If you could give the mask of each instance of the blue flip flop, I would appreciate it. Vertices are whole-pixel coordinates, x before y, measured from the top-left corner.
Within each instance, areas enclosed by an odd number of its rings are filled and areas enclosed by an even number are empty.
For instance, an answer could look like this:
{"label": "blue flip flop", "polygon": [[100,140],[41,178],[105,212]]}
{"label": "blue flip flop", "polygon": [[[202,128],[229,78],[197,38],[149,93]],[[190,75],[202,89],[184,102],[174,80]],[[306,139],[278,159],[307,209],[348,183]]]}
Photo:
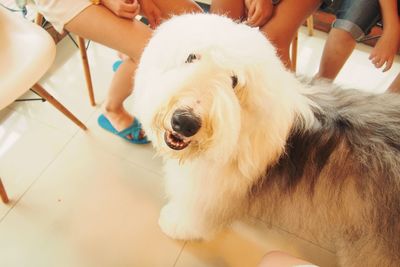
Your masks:
{"label": "blue flip flop", "polygon": [[134,121],[131,126],[130,126],[124,130],[120,131],[117,131],[112,125],[108,119],[103,115],[103,114],[98,117],[98,124],[104,129],[126,140],[131,143],[138,144],[146,144],[150,142],[147,138],[146,136],[142,138],[140,138],[140,133],[142,129],[140,123],[135,117]]}

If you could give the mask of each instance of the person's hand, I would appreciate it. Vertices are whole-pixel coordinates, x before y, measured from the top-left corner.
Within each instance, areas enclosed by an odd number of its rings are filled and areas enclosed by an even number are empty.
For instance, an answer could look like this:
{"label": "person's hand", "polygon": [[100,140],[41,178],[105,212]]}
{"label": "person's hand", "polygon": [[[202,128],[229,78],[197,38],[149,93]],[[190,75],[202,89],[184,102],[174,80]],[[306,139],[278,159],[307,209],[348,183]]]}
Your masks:
{"label": "person's hand", "polygon": [[132,19],[136,17],[139,13],[140,11],[140,6],[137,0],[102,0],[102,5],[103,5],[110,10],[116,15],[120,17],[128,19]]}
{"label": "person's hand", "polygon": [[250,26],[254,27],[258,27],[262,26],[271,18],[273,10],[273,6],[272,1],[268,0],[245,0],[245,5],[247,12],[247,19],[246,23]]}
{"label": "person's hand", "polygon": [[394,58],[397,52],[399,45],[399,35],[397,31],[396,31],[385,34],[385,31],[380,38],[371,52],[369,58],[376,68],[380,68],[385,65],[383,72],[385,72],[391,68],[393,63]]}
{"label": "person's hand", "polygon": [[151,28],[154,29],[161,23],[162,18],[162,14],[160,10],[155,4],[152,0],[138,0],[140,4],[143,16],[147,19],[149,23]]}

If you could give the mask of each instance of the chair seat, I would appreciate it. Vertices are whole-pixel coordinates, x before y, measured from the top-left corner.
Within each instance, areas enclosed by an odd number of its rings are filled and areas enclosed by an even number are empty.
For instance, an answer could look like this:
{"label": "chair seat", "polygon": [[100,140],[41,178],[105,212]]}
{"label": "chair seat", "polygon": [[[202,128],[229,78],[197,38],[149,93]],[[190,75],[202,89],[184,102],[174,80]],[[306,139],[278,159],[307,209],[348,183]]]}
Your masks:
{"label": "chair seat", "polygon": [[54,60],[56,51],[55,43],[49,34],[43,29],[37,25],[23,18],[18,14],[9,11],[0,7],[0,77],[0,110],[10,104],[27,91],[39,80],[50,67]]}

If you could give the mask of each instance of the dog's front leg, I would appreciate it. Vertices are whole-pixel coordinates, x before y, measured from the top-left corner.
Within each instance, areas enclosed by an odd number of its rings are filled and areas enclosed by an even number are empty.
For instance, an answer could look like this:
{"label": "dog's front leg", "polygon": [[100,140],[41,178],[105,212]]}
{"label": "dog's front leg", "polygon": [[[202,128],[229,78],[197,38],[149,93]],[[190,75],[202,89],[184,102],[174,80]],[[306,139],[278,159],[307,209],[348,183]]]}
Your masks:
{"label": "dog's front leg", "polygon": [[183,203],[179,203],[176,201],[171,201],[162,208],[159,219],[159,224],[161,228],[164,233],[172,238],[176,239],[185,240],[200,240],[207,239],[211,238],[215,231],[211,226],[206,224],[202,214],[197,212],[199,210],[193,209]]}
{"label": "dog's front leg", "polygon": [[207,180],[211,174],[199,171],[192,165],[180,165],[176,162],[170,160],[164,167],[166,173],[165,180],[166,191],[169,201],[162,209],[159,220],[159,224],[164,233],[173,238],[189,240],[198,239],[208,239],[212,237],[218,229],[220,222],[217,218],[221,212],[217,210],[220,205],[220,200],[215,199],[218,194],[216,192],[217,189],[212,181]]}

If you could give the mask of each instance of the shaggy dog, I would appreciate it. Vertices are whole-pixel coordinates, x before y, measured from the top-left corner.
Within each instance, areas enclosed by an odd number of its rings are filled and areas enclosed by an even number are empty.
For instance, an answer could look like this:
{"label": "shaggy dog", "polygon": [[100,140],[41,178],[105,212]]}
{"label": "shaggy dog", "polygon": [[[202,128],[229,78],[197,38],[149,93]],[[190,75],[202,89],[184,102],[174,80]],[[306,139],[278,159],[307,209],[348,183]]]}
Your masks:
{"label": "shaggy dog", "polygon": [[234,220],[248,216],[256,216],[290,230],[305,233],[321,243],[331,242],[335,246],[341,266],[400,266],[400,96],[392,94],[371,94],[354,90],[342,90],[329,85],[314,85],[302,83],[291,73],[284,68],[271,44],[258,30],[216,15],[199,14],[176,17],[166,22],[159,27],[145,49],[136,74],[134,96],[134,113],[142,123],[147,134],[160,155],[165,159],[166,190],[169,201],[161,211],[159,223],[163,231],[174,239],[207,239]]}

